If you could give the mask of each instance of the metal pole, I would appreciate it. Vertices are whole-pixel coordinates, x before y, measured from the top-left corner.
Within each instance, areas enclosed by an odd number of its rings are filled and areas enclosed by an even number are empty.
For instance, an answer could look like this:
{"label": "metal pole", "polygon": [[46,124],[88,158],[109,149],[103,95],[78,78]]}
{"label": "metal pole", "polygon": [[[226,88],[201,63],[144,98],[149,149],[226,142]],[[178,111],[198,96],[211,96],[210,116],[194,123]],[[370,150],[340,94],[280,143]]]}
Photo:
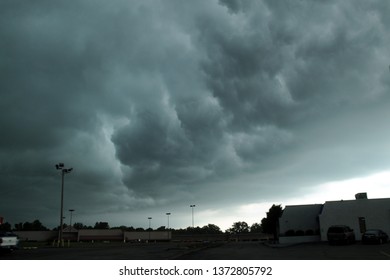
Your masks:
{"label": "metal pole", "polygon": [[151,234],[150,231],[151,233],[151,221],[152,217],[148,217],[149,223],[149,234],[148,235],[149,237],[148,238],[150,243]]}
{"label": "metal pole", "polygon": [[61,190],[61,202],[60,219],[60,226],[59,237],[59,241],[61,248],[63,245],[63,236],[62,238],[63,232],[63,207],[64,189],[64,170],[61,170],[62,179]]}
{"label": "metal pole", "polygon": [[170,213],[166,213],[167,217],[167,229],[169,229],[169,216],[172,214]]}
{"label": "metal pole", "polygon": [[72,214],[74,210],[75,209],[69,209],[70,215],[70,219],[69,230],[71,233],[72,229]]}
{"label": "metal pole", "polygon": [[192,226],[194,229],[194,207],[197,205],[190,205],[190,206],[192,210]]}
{"label": "metal pole", "polygon": [[59,235],[58,240],[59,246],[63,246],[63,209],[64,191],[64,179],[65,173],[68,173],[72,171],[73,169],[74,168],[65,169],[63,163],[56,164],[56,170],[61,170],[61,199],[60,216]]}

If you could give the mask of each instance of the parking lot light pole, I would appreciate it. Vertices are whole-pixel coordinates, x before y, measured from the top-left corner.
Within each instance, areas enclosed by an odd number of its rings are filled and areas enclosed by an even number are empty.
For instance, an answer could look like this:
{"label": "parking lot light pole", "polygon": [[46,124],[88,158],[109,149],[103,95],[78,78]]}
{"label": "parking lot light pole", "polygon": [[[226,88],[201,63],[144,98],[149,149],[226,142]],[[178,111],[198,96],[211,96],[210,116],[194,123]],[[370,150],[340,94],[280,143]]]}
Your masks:
{"label": "parking lot light pole", "polygon": [[169,229],[169,216],[172,214],[168,212],[167,214],[166,212],[167,218],[167,229]]}
{"label": "parking lot light pole", "polygon": [[70,215],[70,222],[69,227],[70,225],[69,230],[71,233],[72,229],[72,213],[76,210],[72,209],[69,209]]}
{"label": "parking lot light pole", "polygon": [[192,228],[194,228],[194,207],[195,209],[196,205],[190,205],[190,206],[192,210]]}
{"label": "parking lot light pole", "polygon": [[64,163],[60,163],[55,165],[57,170],[61,170],[61,197],[60,216],[60,221],[59,236],[58,243],[59,241],[59,246],[63,247],[63,208],[64,190],[64,175],[71,172],[74,169],[72,168],[67,168],[69,169],[64,168]]}
{"label": "parking lot light pole", "polygon": [[150,231],[151,233],[151,223],[152,217],[148,217],[149,223],[149,227],[148,232],[149,230],[148,238],[148,242],[150,242],[151,235]]}

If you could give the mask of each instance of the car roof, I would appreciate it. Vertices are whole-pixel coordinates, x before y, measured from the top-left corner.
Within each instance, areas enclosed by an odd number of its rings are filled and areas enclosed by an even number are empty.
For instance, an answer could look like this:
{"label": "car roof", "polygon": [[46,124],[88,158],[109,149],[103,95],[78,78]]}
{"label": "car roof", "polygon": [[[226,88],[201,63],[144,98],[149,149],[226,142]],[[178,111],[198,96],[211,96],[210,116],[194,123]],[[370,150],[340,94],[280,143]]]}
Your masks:
{"label": "car roof", "polygon": [[346,225],[331,225],[333,226],[329,226],[332,227],[350,227]]}

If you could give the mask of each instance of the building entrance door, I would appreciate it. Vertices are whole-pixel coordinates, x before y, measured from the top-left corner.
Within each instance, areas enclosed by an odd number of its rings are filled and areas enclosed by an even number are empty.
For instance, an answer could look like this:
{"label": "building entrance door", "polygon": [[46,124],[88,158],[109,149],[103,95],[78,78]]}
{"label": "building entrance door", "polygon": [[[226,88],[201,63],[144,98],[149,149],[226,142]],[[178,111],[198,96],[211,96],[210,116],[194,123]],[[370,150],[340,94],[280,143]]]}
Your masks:
{"label": "building entrance door", "polygon": [[357,218],[359,219],[359,224],[360,232],[363,233],[366,231],[366,222],[365,217],[361,217]]}

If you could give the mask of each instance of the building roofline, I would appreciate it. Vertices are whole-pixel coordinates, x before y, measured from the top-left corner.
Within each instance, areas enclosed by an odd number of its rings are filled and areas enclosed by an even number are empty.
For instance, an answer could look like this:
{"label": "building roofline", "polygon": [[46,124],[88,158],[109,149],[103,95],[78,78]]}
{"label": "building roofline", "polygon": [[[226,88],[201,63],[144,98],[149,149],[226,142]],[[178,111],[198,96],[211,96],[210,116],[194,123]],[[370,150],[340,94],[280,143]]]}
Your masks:
{"label": "building roofline", "polygon": [[340,199],[342,200],[337,200],[325,201],[324,205],[326,203],[328,203],[342,202],[346,202],[363,201],[371,201],[386,200],[390,200],[390,198],[368,198],[366,199],[352,199],[346,200]]}
{"label": "building roofline", "polygon": [[285,208],[288,207],[295,207],[310,206],[319,206],[324,204],[322,203],[317,203],[315,204],[302,204],[290,205],[286,205]]}

